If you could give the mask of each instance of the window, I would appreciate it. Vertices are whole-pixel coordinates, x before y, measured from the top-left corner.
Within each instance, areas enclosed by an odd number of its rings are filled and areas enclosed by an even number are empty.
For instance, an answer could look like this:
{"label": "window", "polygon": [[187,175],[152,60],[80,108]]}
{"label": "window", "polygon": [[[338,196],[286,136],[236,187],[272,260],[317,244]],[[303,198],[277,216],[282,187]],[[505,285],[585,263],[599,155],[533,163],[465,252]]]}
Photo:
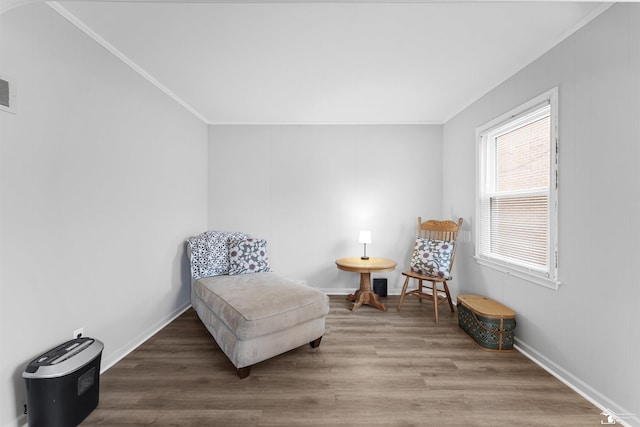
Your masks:
{"label": "window", "polygon": [[477,129],[478,150],[476,258],[479,263],[534,282],[557,289],[558,284],[557,219],[557,176],[557,87],[517,108]]}

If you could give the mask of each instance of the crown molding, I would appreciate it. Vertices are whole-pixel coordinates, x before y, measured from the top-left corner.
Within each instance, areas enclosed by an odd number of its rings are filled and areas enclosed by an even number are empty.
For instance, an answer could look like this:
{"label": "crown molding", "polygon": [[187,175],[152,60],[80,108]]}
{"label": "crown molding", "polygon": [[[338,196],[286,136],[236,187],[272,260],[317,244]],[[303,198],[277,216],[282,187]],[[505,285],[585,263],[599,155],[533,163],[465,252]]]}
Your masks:
{"label": "crown molding", "polygon": [[46,4],[82,31],[141,76],[182,106],[206,124],[210,122],[205,117],[179,97],[154,77],[120,51],[106,40],[99,35],[86,25],[78,18],[57,2],[53,1],[45,1]]}

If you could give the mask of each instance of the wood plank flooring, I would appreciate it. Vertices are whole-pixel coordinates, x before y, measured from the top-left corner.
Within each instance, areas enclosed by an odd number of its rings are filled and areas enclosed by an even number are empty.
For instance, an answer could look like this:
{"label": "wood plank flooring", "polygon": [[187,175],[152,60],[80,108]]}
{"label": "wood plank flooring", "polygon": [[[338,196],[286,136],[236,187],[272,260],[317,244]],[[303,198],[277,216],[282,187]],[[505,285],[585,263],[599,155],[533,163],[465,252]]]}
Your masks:
{"label": "wood plank flooring", "polygon": [[332,296],[326,333],[319,348],[313,349],[306,345],[254,366],[248,379],[239,379],[234,368],[201,323],[194,311],[190,309],[102,375],[99,406],[87,418],[81,426],[419,426],[592,426],[601,424],[600,410],[518,352],[506,353],[486,352],[475,345],[457,326],[457,315],[441,309],[440,325],[433,324],[433,307],[414,298],[406,300],[400,313],[396,311],[397,296],[381,298],[390,307],[386,313],[365,305],[352,313],[344,296]]}

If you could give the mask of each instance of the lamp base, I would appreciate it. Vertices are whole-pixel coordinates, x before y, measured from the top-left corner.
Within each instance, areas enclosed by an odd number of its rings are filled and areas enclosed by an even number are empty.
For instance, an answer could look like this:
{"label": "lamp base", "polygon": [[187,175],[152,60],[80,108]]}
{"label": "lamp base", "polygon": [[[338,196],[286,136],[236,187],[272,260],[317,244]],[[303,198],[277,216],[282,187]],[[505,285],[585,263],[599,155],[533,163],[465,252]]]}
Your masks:
{"label": "lamp base", "polygon": [[367,256],[361,256],[361,259],[363,260],[367,260],[370,258]]}

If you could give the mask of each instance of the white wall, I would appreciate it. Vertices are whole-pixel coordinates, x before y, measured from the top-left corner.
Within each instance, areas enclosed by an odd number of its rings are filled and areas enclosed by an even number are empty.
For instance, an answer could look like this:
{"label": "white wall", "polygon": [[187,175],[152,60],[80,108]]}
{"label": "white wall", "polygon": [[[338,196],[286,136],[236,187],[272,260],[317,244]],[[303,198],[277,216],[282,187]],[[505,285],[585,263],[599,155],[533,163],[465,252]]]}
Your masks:
{"label": "white wall", "polygon": [[189,304],[189,277],[184,255],[184,239],[206,227],[206,171],[207,127],[42,3],[34,3],[0,14],[0,75],[12,76],[17,84],[17,115],[0,112],[0,397],[0,426],[23,424],[24,383],[20,375],[29,360],[55,345],[70,339],[75,328],[84,327],[86,335],[104,341],[103,370],[139,343],[171,317]]}
{"label": "white wall", "polygon": [[[243,230],[268,240],[273,269],[327,291],[350,292],[357,287],[357,276],[335,269],[335,258],[360,255],[357,231],[368,227],[374,236],[368,255],[394,258],[399,264],[397,272],[374,275],[389,278],[390,292],[397,291],[410,253],[416,217],[464,217],[466,230],[473,226],[475,167],[474,128],[557,84],[560,89],[561,187],[560,200],[561,290],[553,291],[482,268],[472,260],[472,244],[460,244],[452,292],[481,292],[512,306],[518,313],[517,343],[582,390],[619,413],[640,414],[640,344],[635,313],[640,297],[633,263],[639,258],[640,170],[640,5],[620,3],[440,128],[435,126],[211,126],[207,128],[43,4],[30,4],[0,15],[0,75],[13,77],[18,85],[18,114],[0,113],[0,396],[0,426],[19,424],[23,392],[22,369],[33,356],[64,340],[78,327],[105,342],[103,368],[118,359],[188,303],[188,274],[181,241],[205,229]],[[588,232],[599,221],[616,226],[616,235]]]}
{"label": "white wall", "polygon": [[640,298],[637,262],[640,258],[640,117],[640,4],[617,4],[451,120],[444,127],[444,209],[462,212],[464,217],[473,217],[475,189],[475,128],[554,86],[559,86],[559,174],[560,278],[563,284],[557,292],[478,266],[472,258],[472,246],[467,245],[457,258],[458,277],[461,291],[485,294],[505,303],[517,312],[517,344],[592,398],[620,414],[636,414],[626,421],[640,426],[640,336],[637,311]]}
{"label": "white wall", "polygon": [[310,125],[306,126],[209,126],[209,229],[244,231],[267,240],[272,270],[283,275],[307,280],[311,286],[333,293],[353,292],[359,284],[358,275],[337,270],[335,260],[342,257],[361,256],[363,247],[358,242],[359,229],[371,229],[373,242],[367,248],[368,256],[390,258],[398,263],[397,271],[372,275],[388,279],[389,292],[398,291],[401,284],[400,269],[407,268],[418,216],[440,218],[442,190],[442,143],[441,126],[413,125]]}

